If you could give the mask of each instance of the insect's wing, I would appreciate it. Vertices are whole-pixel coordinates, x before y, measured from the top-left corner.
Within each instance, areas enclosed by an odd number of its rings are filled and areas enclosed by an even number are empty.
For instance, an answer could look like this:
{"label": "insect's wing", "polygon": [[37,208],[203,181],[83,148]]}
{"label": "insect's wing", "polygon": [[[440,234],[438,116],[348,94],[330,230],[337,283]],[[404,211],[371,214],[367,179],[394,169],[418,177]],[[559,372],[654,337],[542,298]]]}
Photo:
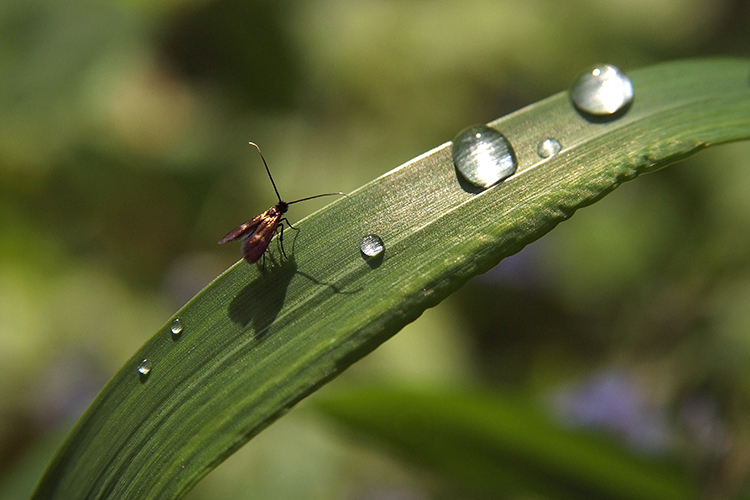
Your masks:
{"label": "insect's wing", "polygon": [[237,227],[225,235],[217,244],[222,244],[241,238],[252,236],[257,229],[259,225],[267,214],[267,212],[263,213]]}
{"label": "insect's wing", "polygon": [[263,255],[275,233],[282,215],[278,214],[270,215],[268,211],[263,214],[255,218],[261,218],[252,234],[243,241],[242,246],[242,250],[245,260],[250,264],[257,262]]}

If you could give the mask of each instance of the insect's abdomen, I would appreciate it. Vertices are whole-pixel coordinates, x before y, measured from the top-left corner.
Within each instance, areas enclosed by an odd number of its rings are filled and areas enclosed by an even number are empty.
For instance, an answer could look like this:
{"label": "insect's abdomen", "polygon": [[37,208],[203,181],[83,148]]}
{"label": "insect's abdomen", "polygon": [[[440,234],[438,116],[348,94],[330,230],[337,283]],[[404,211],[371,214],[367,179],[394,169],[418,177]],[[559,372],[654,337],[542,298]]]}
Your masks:
{"label": "insect's abdomen", "polygon": [[273,207],[260,216],[260,220],[253,234],[244,239],[242,246],[243,255],[246,261],[251,264],[255,263],[262,257],[275,233],[282,215]]}

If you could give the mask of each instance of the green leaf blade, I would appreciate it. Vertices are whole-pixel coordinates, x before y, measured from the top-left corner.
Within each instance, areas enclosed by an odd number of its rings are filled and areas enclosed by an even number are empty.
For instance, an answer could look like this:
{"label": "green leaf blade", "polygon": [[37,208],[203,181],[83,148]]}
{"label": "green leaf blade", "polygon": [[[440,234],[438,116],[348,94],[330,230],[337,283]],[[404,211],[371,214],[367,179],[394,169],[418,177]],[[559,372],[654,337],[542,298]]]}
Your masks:
{"label": "green leaf blade", "polygon": [[[185,329],[176,340],[166,324],[107,385],[77,425],[41,480],[34,498],[179,498],[213,467],[299,401],[469,280],[552,229],[555,225],[635,176],[664,166],[708,146],[750,137],[750,62],[743,60],[711,60],[672,63],[632,72],[636,100],[626,114],[609,122],[590,123],[575,111],[564,92],[491,123],[512,142],[520,164],[516,175],[478,194],[465,191],[458,182],[447,143],[390,172],[300,222],[284,237],[290,260],[282,260],[275,241],[271,243],[265,269],[240,262],[225,272],[177,313]],[[360,238],[369,233],[379,234],[387,246],[382,264],[371,268],[359,253]],[[562,142],[563,151],[543,161],[536,156],[536,143],[551,136]],[[154,364],[147,379],[139,378],[136,365],[146,357]]]}

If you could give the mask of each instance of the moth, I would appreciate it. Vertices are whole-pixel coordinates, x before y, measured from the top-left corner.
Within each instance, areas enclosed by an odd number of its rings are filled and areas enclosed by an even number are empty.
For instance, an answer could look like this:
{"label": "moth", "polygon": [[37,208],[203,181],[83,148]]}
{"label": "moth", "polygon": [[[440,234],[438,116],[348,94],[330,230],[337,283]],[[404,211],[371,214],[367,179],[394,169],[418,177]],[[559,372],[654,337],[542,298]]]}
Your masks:
{"label": "moth", "polygon": [[342,192],[326,193],[304,198],[289,202],[285,202],[281,198],[266,161],[258,145],[250,142],[258,151],[263,162],[267,173],[278,199],[278,203],[261,214],[236,227],[219,240],[218,245],[242,238],[242,251],[245,261],[252,264],[258,261],[264,254],[274,235],[279,231],[279,241],[282,254],[286,257],[283,245],[283,234],[285,222],[290,228],[295,229],[284,215],[288,210],[290,205],[296,203],[326,196],[340,195],[348,196]]}

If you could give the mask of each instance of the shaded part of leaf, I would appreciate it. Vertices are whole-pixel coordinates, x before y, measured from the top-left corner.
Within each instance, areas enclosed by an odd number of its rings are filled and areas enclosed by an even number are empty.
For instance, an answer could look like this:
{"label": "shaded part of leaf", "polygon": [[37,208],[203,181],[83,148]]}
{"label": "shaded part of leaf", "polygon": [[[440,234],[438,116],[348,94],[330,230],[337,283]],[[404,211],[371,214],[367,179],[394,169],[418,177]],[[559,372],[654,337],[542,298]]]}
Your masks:
{"label": "shaded part of leaf", "polygon": [[495,392],[443,390],[439,392],[380,387],[352,392],[339,392],[316,401],[317,407],[336,421],[360,434],[383,444],[400,455],[417,462],[441,476],[452,478],[458,489],[500,497],[519,492],[556,498],[641,499],[674,499],[697,498],[697,491],[692,481],[670,464],[634,457],[607,438],[561,430],[523,399]]}

